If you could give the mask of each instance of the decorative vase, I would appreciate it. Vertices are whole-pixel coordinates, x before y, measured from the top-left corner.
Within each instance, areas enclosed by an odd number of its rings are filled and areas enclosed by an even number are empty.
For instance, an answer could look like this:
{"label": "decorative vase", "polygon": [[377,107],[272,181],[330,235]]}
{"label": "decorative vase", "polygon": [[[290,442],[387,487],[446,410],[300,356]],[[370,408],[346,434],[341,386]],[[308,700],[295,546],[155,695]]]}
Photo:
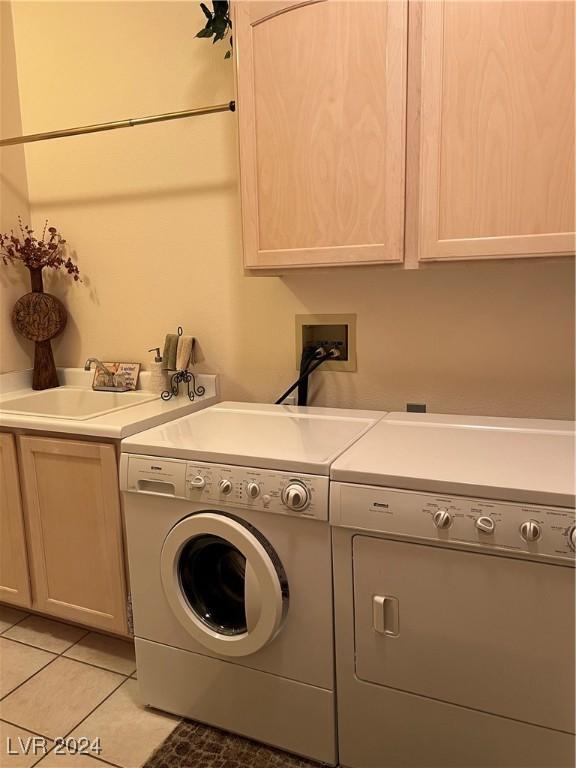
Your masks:
{"label": "decorative vase", "polygon": [[31,292],[24,295],[16,302],[12,314],[12,320],[17,331],[26,338],[35,342],[35,350],[32,389],[37,390],[42,390],[59,386],[50,340],[63,331],[67,321],[67,312],[62,303],[55,297],[44,292],[42,270],[41,268],[29,268],[31,280]]}

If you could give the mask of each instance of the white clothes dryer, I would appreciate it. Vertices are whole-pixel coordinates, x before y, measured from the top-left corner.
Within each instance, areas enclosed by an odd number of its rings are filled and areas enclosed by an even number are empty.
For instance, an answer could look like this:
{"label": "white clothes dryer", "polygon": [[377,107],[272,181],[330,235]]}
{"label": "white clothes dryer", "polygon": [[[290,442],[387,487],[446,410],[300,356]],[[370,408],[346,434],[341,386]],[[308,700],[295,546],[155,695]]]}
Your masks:
{"label": "white clothes dryer", "polygon": [[331,517],[333,539],[339,746],[341,764],[349,768],[571,768],[574,764],[574,695],[575,607],[574,426],[573,422],[399,414],[389,414],[331,465]]}

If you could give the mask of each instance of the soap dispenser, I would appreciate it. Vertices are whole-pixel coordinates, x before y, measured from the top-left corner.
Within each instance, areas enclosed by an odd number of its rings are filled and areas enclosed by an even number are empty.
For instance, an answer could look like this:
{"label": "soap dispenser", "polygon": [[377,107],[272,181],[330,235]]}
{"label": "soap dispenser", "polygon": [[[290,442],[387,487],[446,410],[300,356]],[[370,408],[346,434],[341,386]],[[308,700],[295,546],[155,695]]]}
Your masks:
{"label": "soap dispenser", "polygon": [[160,353],[160,348],[153,348],[148,350],[150,352],[155,352],[156,354],[153,361],[150,365],[151,372],[150,383],[150,391],[160,394],[167,389],[166,373],[162,367],[162,357]]}

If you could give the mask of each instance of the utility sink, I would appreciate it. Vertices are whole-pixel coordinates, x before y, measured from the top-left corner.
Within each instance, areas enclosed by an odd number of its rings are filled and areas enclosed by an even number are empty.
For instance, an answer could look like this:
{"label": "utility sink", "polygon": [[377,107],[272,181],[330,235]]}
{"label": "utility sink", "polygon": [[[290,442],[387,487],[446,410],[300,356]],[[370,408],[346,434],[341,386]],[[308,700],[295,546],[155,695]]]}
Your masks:
{"label": "utility sink", "polygon": [[97,417],[115,411],[142,404],[158,397],[156,394],[144,391],[112,392],[102,392],[80,387],[64,386],[44,391],[22,394],[0,401],[0,412],[62,419],[85,420]]}

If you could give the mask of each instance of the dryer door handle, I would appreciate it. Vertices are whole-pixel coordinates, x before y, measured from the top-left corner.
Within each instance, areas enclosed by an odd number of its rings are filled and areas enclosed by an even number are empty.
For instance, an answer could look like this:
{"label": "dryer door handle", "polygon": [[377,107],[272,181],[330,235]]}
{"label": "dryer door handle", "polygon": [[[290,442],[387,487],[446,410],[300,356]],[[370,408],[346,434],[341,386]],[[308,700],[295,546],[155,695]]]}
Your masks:
{"label": "dryer door handle", "polygon": [[373,620],[373,627],[376,632],[393,637],[399,636],[399,603],[398,598],[391,596],[383,596],[375,595],[373,598],[372,610]]}

